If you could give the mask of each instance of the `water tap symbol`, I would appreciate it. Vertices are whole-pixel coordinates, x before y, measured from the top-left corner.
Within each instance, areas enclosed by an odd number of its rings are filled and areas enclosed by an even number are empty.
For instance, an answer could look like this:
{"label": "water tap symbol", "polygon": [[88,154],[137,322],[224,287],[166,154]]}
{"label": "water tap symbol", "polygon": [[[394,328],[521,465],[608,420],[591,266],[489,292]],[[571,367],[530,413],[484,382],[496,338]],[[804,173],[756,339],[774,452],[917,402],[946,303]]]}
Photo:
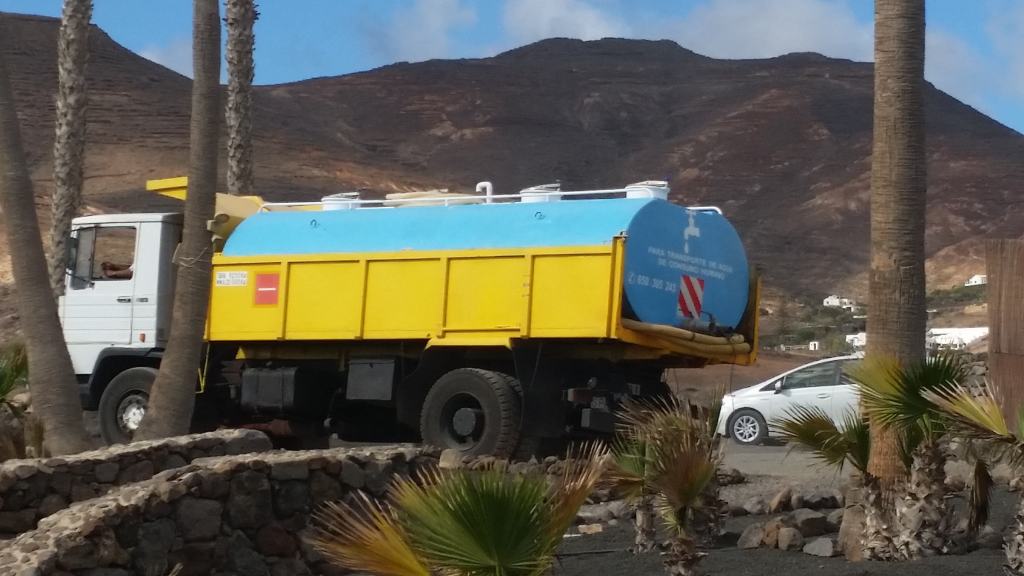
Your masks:
{"label": "water tap symbol", "polygon": [[691,211],[689,213],[689,221],[688,226],[683,230],[684,242],[684,253],[689,255],[689,241],[690,237],[700,238],[700,230],[695,223],[695,213]]}

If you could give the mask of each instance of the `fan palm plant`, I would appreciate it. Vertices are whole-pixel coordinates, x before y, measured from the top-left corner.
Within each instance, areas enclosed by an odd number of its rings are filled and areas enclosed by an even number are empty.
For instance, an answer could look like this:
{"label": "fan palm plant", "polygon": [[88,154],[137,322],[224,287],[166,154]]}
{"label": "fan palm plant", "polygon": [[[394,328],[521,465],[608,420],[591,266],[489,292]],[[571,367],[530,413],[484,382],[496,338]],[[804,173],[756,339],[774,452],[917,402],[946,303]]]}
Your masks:
{"label": "fan palm plant", "polygon": [[[969,439],[983,443],[991,449],[996,457],[1005,460],[1019,472],[1024,466],[1024,407],[1018,407],[1018,418],[1014,428],[1007,422],[1002,410],[1003,403],[998,397],[998,393],[989,383],[977,394],[958,384],[941,390],[927,393],[926,397],[937,405],[951,420],[950,425],[960,434]],[[1024,499],[1021,499],[1012,533],[1007,539],[1005,546],[1008,570],[1013,574],[1024,575]]]}
{"label": "fan palm plant", "polygon": [[19,389],[26,385],[28,369],[26,352],[23,344],[17,343],[8,345],[0,349],[0,409],[8,413],[11,420],[8,425],[14,428],[5,432],[0,439],[0,461],[26,456],[24,432],[25,423],[24,412],[22,407],[10,401],[10,397]]}
{"label": "fan palm plant", "polygon": [[340,567],[385,576],[426,576],[436,574],[467,576],[529,576],[543,574],[549,570],[555,550],[582,505],[601,477],[606,455],[605,449],[595,444],[570,454],[562,475],[550,485],[544,476],[507,474],[500,463],[482,471],[431,471],[414,480],[401,478],[393,486],[391,503],[385,504],[361,494],[354,503],[330,503],[316,514],[318,529],[312,540],[313,546]]}
{"label": "fan palm plant", "polygon": [[900,453],[909,472],[909,483],[895,495],[895,517],[898,526],[896,545],[900,558],[911,559],[947,552],[951,525],[945,502],[945,456],[940,443],[947,433],[944,417],[927,397],[927,393],[943,390],[967,377],[964,364],[957,356],[940,354],[903,368],[893,359],[871,359],[848,370],[860,391],[863,409],[872,421],[895,430],[898,438],[902,439]]}
{"label": "fan palm plant", "polygon": [[871,435],[867,420],[853,411],[847,412],[839,425],[820,407],[796,406],[772,423],[779,437],[792,445],[794,449],[801,449],[809,452],[824,465],[833,467],[840,473],[848,464],[859,473],[854,477],[859,481],[863,494],[863,505],[865,517],[861,543],[865,557],[878,560],[889,560],[897,557],[894,527],[878,480],[867,470],[871,446]]}
{"label": "fan palm plant", "polygon": [[715,488],[716,472],[719,459],[719,441],[714,435],[714,426],[717,413],[710,415],[715,409],[703,410],[687,402],[672,399],[653,404],[638,404],[625,408],[620,438],[614,446],[609,480],[615,487],[637,500],[637,549],[652,549],[655,535],[654,518],[659,516],[669,530],[670,538],[662,555],[667,573],[682,576],[696,573],[696,566],[704,555],[698,551],[698,538],[717,532],[720,505]]}

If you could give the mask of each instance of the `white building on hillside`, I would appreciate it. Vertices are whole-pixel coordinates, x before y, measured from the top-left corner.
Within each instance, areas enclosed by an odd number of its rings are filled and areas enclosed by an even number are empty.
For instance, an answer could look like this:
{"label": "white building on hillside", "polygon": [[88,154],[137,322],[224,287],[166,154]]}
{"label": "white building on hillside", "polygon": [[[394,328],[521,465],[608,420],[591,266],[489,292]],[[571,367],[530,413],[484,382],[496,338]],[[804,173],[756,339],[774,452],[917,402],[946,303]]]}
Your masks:
{"label": "white building on hillside", "polygon": [[934,347],[957,350],[966,348],[981,339],[987,337],[989,331],[988,327],[970,327],[968,328],[934,328],[929,330],[926,334],[926,341],[929,347]]}
{"label": "white building on hillside", "polygon": [[964,284],[965,287],[974,286],[987,285],[987,275],[981,274],[975,274],[968,279]]}
{"label": "white building on hillside", "polygon": [[861,333],[846,335],[845,338],[846,343],[856,349],[863,349],[866,345],[866,332],[859,332]]}
{"label": "white building on hillside", "polygon": [[823,307],[842,308],[848,311],[853,312],[857,307],[856,302],[850,298],[842,297],[838,295],[830,295],[823,300]]}

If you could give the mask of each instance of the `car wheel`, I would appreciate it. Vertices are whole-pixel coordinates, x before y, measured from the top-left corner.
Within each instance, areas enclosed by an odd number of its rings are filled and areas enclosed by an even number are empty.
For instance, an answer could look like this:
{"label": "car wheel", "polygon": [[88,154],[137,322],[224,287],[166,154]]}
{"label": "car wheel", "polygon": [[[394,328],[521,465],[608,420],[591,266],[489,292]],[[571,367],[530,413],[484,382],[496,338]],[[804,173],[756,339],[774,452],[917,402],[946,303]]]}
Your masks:
{"label": "car wheel", "polygon": [[521,400],[513,386],[510,377],[501,373],[478,369],[458,369],[445,374],[432,386],[425,399],[421,414],[421,437],[426,444],[442,448],[453,448],[467,455],[493,455],[499,457],[511,456],[519,443]]}
{"label": "car wheel", "polygon": [[131,442],[133,435],[141,423],[147,408],[150,391],[158,371],[148,367],[135,367],[126,370],[114,377],[104,390],[100,400],[98,414],[101,435],[106,444],[119,444]]}
{"label": "car wheel", "polygon": [[728,430],[730,435],[736,443],[747,445],[760,444],[768,435],[767,425],[762,415],[754,410],[746,409],[739,410],[731,417]]}

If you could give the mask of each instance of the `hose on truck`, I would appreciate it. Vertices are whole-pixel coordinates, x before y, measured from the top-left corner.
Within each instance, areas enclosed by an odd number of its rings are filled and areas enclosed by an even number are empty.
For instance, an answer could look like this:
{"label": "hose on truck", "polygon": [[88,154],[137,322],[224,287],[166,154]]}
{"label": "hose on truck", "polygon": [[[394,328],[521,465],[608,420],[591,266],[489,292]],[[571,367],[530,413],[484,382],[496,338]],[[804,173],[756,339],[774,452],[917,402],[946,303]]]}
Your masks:
{"label": "hose on truck", "polygon": [[742,335],[736,334],[726,337],[720,337],[697,333],[692,331],[665,325],[645,323],[630,319],[622,319],[622,326],[627,329],[646,334],[676,348],[683,348],[697,355],[718,358],[749,354],[751,350],[750,344],[746,342]]}

